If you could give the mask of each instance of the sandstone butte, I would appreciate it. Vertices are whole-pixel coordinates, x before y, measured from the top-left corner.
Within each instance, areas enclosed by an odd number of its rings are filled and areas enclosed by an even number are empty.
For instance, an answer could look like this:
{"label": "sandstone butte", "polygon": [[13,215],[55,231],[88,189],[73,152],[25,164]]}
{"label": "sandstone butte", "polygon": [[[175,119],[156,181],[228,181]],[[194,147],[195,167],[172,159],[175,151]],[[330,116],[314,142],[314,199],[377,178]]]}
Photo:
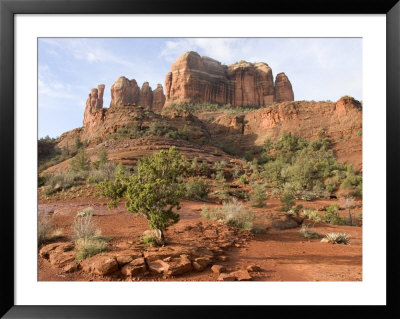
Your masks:
{"label": "sandstone butte", "polygon": [[283,73],[278,74],[274,83],[272,70],[265,62],[250,63],[245,61],[241,61],[231,65],[224,65],[217,61],[208,57],[202,57],[196,52],[191,51],[183,54],[172,64],[171,71],[167,75],[165,80],[166,96],[166,106],[185,103],[196,104],[208,103],[225,104],[229,104],[235,107],[250,106],[267,106],[275,102],[294,101],[294,96],[291,84],[287,76]]}
{"label": "sandstone butte", "polygon": [[[173,64],[166,80],[166,96],[160,83],[154,91],[146,81],[140,89],[134,79],[130,80],[125,77],[119,77],[111,87],[111,102],[109,108],[103,108],[104,85],[100,85],[90,91],[84,112],[83,127],[62,134],[57,140],[59,148],[68,148],[74,145],[75,137],[78,136],[89,143],[88,153],[94,160],[100,146],[105,147],[112,161],[119,161],[132,166],[141,156],[175,145],[188,158],[198,157],[209,162],[234,159],[226,153],[204,141],[213,141],[219,144],[233,146],[239,154],[262,145],[267,138],[276,140],[284,133],[291,133],[307,139],[315,139],[320,133],[332,140],[335,153],[339,161],[353,164],[356,171],[362,171],[362,139],[359,133],[362,129],[362,104],[351,97],[346,96],[335,102],[293,101],[294,97],[290,81],[283,73],[277,74],[274,85],[271,70],[265,63],[252,64],[244,61],[225,67],[213,59],[199,56],[196,52],[189,52],[180,56]],[[148,127],[152,122],[178,129],[187,129],[191,136],[191,141],[175,140],[164,137],[143,137],[138,139],[118,140],[107,140],[108,136],[120,129],[130,127],[134,124],[142,128]],[[183,103],[229,103],[234,107],[249,105],[259,105],[258,109],[232,113],[221,111],[193,114],[188,111],[168,108],[168,104]],[[46,170],[52,172],[65,170],[69,164],[68,160]]]}

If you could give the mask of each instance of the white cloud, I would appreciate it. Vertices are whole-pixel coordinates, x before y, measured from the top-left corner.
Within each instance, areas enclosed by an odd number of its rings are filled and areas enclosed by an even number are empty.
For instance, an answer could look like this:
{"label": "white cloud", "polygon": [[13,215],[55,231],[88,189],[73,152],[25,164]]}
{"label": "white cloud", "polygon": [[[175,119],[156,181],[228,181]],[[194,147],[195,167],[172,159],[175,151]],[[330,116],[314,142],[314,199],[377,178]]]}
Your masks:
{"label": "white cloud", "polygon": [[125,67],[134,68],[135,64],[129,61],[122,59],[120,55],[116,55],[102,45],[102,41],[94,39],[79,39],[75,38],[67,39],[57,39],[45,38],[39,40],[51,47],[50,51],[57,49],[67,53],[73,57],[78,60],[84,60],[90,63],[102,63],[106,62],[109,63],[111,62],[125,66]]}

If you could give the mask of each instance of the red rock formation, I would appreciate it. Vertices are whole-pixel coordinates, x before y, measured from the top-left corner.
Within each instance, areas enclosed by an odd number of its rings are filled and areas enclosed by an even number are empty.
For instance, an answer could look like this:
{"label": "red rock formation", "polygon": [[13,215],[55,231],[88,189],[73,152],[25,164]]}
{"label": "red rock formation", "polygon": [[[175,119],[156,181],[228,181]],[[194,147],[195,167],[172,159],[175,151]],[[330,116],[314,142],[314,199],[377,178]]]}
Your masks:
{"label": "red rock formation", "polygon": [[149,86],[149,82],[144,82],[140,91],[139,99],[138,104],[143,107],[151,107],[152,105],[153,99],[153,95],[151,87]]}
{"label": "red rock formation", "polygon": [[157,84],[157,88],[152,92],[153,96],[152,110],[155,111],[160,111],[163,107],[165,103],[165,96],[163,90],[163,88],[161,84]]}
{"label": "red rock formation", "polygon": [[264,63],[257,63],[253,64],[245,61],[241,61],[228,67],[228,78],[232,80],[234,89],[233,104],[235,106],[255,106],[268,105],[274,103],[274,87],[272,71],[268,65]]}
{"label": "red rock formation", "polygon": [[103,108],[103,95],[105,87],[105,85],[104,84],[100,84],[97,89],[95,88],[91,89],[91,91],[86,102],[86,105],[84,113],[83,126],[85,126],[92,121],[95,116],[96,113]]}
{"label": "red rock formation", "polygon": [[[165,106],[184,103],[206,103],[231,104],[236,107],[245,106],[259,106],[272,104],[275,100],[276,95],[271,68],[266,64],[261,62],[257,63],[251,63],[243,61],[227,66],[217,61],[207,57],[202,57],[196,52],[190,51],[178,57],[171,67],[171,71],[167,74],[165,82],[166,92],[166,101]],[[286,77],[289,87],[285,81],[283,87],[285,88],[281,91],[281,84],[279,84],[280,93],[279,94],[281,100],[286,101],[293,101],[293,93],[290,83]]]}
{"label": "red rock formation", "polygon": [[294,96],[291,83],[285,73],[280,73],[276,75],[275,86],[275,100],[278,104],[279,103],[286,101],[294,101]]}
{"label": "red rock formation", "polygon": [[131,104],[135,104],[138,102],[140,94],[140,90],[135,79],[130,80],[123,76],[120,76],[114,83],[111,88],[111,95],[112,99],[110,105],[110,107],[118,106],[122,105]]}

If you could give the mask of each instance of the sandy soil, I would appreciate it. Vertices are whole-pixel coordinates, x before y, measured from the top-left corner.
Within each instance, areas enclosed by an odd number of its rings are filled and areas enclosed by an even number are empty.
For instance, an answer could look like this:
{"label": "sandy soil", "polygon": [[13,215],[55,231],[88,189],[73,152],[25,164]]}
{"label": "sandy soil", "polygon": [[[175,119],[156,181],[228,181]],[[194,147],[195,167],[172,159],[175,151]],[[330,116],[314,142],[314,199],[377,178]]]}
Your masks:
{"label": "sandy soil", "polygon": [[[230,271],[242,269],[250,265],[258,265],[263,271],[253,273],[253,280],[260,281],[362,281],[362,226],[339,226],[320,223],[314,226],[317,232],[321,235],[331,232],[347,232],[351,237],[351,245],[333,245],[320,242],[320,239],[305,239],[299,235],[299,228],[280,230],[270,228],[259,234],[252,236],[238,247],[233,246],[226,251],[229,260],[218,263],[225,266]],[[77,212],[88,206],[93,207],[95,212],[93,219],[104,236],[112,236],[111,247],[122,247],[128,242],[138,242],[141,235],[148,227],[145,219],[126,211],[124,203],[120,203],[116,209],[108,210],[106,204],[108,200],[87,196],[70,199],[48,199],[39,201],[39,211],[44,211],[50,213],[52,221],[56,228],[61,230],[64,236],[57,240],[66,241],[70,240],[71,232],[71,224]],[[97,277],[80,271],[69,274],[51,266],[47,260],[38,256],[38,281],[81,281],[104,280],[121,280],[121,278],[105,277]],[[187,201],[182,201],[181,218],[179,223],[167,231],[166,235],[170,245],[177,245],[182,243],[182,235],[174,231],[174,227],[178,227],[184,224],[194,225],[200,221],[206,222],[200,215],[202,205],[213,206],[218,204]],[[138,280],[210,281],[215,281],[219,277],[209,269],[199,273],[194,272],[173,278],[164,278],[154,275],[149,275]],[[279,213],[280,204],[279,200],[272,199],[267,201],[267,206],[263,208],[252,208],[256,215],[256,226],[264,229],[269,215]],[[320,200],[312,202],[296,202],[310,208],[319,209],[338,201],[334,200]],[[361,204],[359,208],[353,209],[351,213],[361,212]],[[345,216],[346,212],[341,210],[341,215]]]}

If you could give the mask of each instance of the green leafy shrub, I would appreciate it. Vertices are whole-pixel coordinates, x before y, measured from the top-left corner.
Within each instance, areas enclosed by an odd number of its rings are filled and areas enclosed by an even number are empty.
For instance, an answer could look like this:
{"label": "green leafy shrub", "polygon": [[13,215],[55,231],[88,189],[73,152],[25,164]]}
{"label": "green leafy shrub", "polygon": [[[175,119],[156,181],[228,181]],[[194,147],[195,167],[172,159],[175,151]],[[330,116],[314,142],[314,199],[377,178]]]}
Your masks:
{"label": "green leafy shrub", "polygon": [[350,243],[350,238],[348,234],[344,233],[327,233],[325,237],[328,241],[329,243],[334,244],[344,244],[346,245]]}
{"label": "green leafy shrub", "polygon": [[91,163],[89,158],[85,151],[81,149],[75,157],[71,160],[70,169],[73,172],[79,172],[83,171],[85,172],[89,171],[90,167],[90,163]]}
{"label": "green leafy shrub", "polygon": [[315,238],[319,238],[319,234],[316,232],[314,228],[309,228],[309,226],[304,224],[303,224],[299,232],[299,234],[305,238],[310,239]]}
{"label": "green leafy shrub", "polygon": [[238,183],[240,185],[249,184],[249,179],[247,175],[245,174],[244,174],[240,176]]}
{"label": "green leafy shrub", "polygon": [[280,201],[281,201],[282,206],[280,211],[287,212],[295,205],[295,196],[290,192],[284,192],[283,196]]}
{"label": "green leafy shrub", "polygon": [[167,151],[163,150],[150,156],[143,157],[139,160],[135,171],[130,177],[127,183],[125,195],[127,198],[126,206],[129,211],[143,216],[147,219],[151,229],[157,229],[161,231],[162,240],[164,240],[164,236],[163,232],[171,225],[176,224],[179,220],[179,214],[174,212],[173,208],[180,209],[180,199],[185,195],[185,185],[182,177],[186,173],[187,165],[185,157],[181,155],[176,147],[172,147]]}
{"label": "green leafy shrub", "polygon": [[208,183],[202,179],[200,178],[191,178],[186,181],[186,191],[185,198],[193,200],[198,200],[203,201],[208,199],[208,194],[210,193],[210,189]]}
{"label": "green leafy shrub", "polygon": [[329,223],[333,225],[341,225],[345,224],[345,223],[344,219],[340,217],[338,212],[339,208],[339,205],[337,204],[331,204],[326,208],[326,212],[324,213],[322,217],[322,221]]}
{"label": "green leafy shrub", "polygon": [[268,195],[266,191],[266,187],[263,185],[257,184],[255,185],[254,185],[252,194],[251,196],[252,206],[260,208],[265,206],[265,202],[268,198]]}
{"label": "green leafy shrub", "polygon": [[107,179],[102,182],[98,184],[97,189],[99,190],[100,194],[111,199],[107,205],[109,209],[115,208],[124,196],[127,189],[128,180],[125,175],[125,171],[122,164],[118,164],[115,170],[115,177],[113,181]]}
{"label": "green leafy shrub", "polygon": [[301,214],[303,217],[312,221],[315,223],[317,222],[321,222],[322,220],[321,215],[316,210],[312,210],[304,209]]}

